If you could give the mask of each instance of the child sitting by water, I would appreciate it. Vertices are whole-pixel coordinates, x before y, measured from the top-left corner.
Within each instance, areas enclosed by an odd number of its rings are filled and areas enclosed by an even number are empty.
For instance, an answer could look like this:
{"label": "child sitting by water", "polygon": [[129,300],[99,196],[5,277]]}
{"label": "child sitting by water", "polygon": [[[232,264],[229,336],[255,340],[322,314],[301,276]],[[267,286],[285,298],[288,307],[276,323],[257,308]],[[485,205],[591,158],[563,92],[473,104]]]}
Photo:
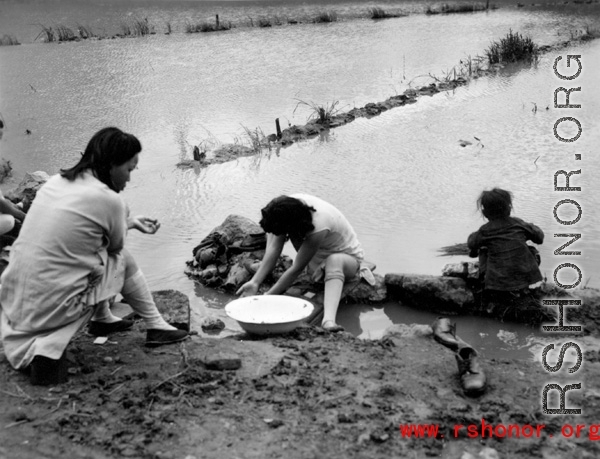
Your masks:
{"label": "child sitting by water", "polygon": [[480,278],[483,282],[484,296],[490,299],[489,293],[496,292],[513,292],[528,288],[531,285],[542,281],[542,275],[538,266],[537,250],[525,242],[530,241],[537,244],[543,244],[544,232],[534,224],[525,222],[519,218],[510,216],[512,208],[512,196],[510,192],[497,188],[488,191],[483,191],[477,201],[478,208],[489,221],[469,236],[467,244],[472,257],[479,256],[480,272]]}

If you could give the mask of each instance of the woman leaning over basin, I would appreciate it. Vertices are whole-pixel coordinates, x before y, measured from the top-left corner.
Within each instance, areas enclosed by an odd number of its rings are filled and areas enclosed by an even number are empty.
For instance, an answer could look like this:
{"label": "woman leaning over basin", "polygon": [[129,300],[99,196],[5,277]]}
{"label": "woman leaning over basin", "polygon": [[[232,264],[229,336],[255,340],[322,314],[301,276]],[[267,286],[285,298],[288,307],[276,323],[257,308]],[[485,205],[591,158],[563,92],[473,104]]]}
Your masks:
{"label": "woman leaning over basin", "polygon": [[131,173],[137,166],[141,145],[136,137],[113,127],[101,129],[93,136],[80,160],[75,166],[52,177],[39,190],[26,217],[18,238],[12,246],[9,264],[2,276],[0,296],[0,330],[6,356],[13,368],[29,371],[32,384],[52,384],[65,381],[66,375],[65,349],[76,332],[89,322],[89,332],[95,336],[130,329],[133,322],[119,319],[111,313],[108,302],[120,292],[132,308],[143,319],[147,329],[146,345],[155,346],[183,341],[188,335],[187,331],[177,329],[166,322],[157,309],[142,273],[132,256],[124,247],[127,230],[134,229],[153,235],[161,225],[155,220],[141,216],[130,217],[125,203],[119,193],[125,188]]}
{"label": "woman leaning over basin", "polygon": [[255,295],[262,283],[274,268],[287,240],[291,241],[297,253],[292,265],[265,294],[283,294],[294,282],[299,275],[306,269],[314,282],[324,282],[324,317],[322,323],[323,328],[330,331],[340,331],[344,329],[336,323],[336,316],[343,288],[345,282],[357,280],[363,278],[372,285],[376,282],[370,269],[363,263],[364,255],[363,250],[354,230],[343,214],[331,204],[307,193],[276,197],[261,210],[262,216],[260,225],[267,234],[267,245],[264,257],[252,279],[240,287],[237,293],[243,296]]}

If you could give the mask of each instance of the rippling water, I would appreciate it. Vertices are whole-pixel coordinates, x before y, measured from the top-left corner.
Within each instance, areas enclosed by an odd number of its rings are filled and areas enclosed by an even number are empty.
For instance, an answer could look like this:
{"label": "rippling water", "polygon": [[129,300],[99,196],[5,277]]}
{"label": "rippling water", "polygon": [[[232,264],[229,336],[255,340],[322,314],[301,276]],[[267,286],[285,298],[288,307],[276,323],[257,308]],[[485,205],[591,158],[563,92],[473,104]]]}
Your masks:
{"label": "rippling water", "polygon": [[[297,100],[323,104],[337,101],[343,111],[379,100],[431,81],[429,74],[441,76],[464,58],[476,56],[511,29],[531,35],[541,45],[565,39],[573,31],[598,22],[598,16],[562,8],[503,8],[485,13],[436,16],[418,14],[382,21],[364,19],[365,3],[352,2],[304,3],[137,1],[103,2],[52,1],[44,2],[0,2],[0,34],[17,34],[23,46],[0,47],[0,112],[7,126],[0,144],[0,154],[13,163],[16,183],[26,171],[43,170],[53,173],[74,162],[92,134],[101,127],[114,124],[139,136],[144,147],[139,167],[124,195],[134,213],[156,216],[164,225],[155,236],[131,234],[129,244],[154,288],[176,288],[190,294],[197,314],[221,309],[229,297],[195,286],[182,273],[194,245],[231,212],[258,220],[260,208],[274,196],[297,191],[316,194],[334,203],[349,217],[377,271],[439,274],[443,265],[456,259],[437,256],[439,247],[461,242],[484,222],[474,208],[480,190],[494,186],[509,188],[515,195],[515,214],[544,228],[547,242],[541,247],[543,273],[549,277],[561,260],[552,253],[560,245],[551,235],[566,230],[553,219],[552,208],[563,196],[552,191],[555,170],[582,168],[583,174],[575,180],[584,190],[573,194],[583,207],[583,219],[571,230],[582,233],[577,261],[589,286],[600,286],[599,183],[591,178],[600,161],[595,153],[599,138],[600,93],[595,89],[600,62],[600,43],[593,42],[563,51],[583,55],[584,73],[576,82],[583,88],[576,115],[583,125],[583,136],[574,144],[559,143],[552,135],[552,126],[565,111],[552,108],[554,89],[563,84],[553,74],[552,63],[558,52],[547,54],[534,66],[509,68],[451,92],[420,98],[417,104],[398,108],[371,119],[360,119],[317,138],[256,158],[245,158],[199,171],[174,167],[181,159],[191,157],[192,145],[246,140],[244,127],[273,133],[275,117],[292,124],[304,124],[309,113]],[[344,21],[328,24],[303,24],[262,29],[239,26],[225,33],[156,35],[144,38],[94,41],[61,44],[33,42],[39,23],[85,24],[108,31],[126,17],[148,17],[153,24],[170,22],[180,32],[187,19],[218,14],[240,24],[245,18],[265,15],[310,16],[324,9],[336,9]],[[431,321],[432,317],[392,305],[379,308],[349,307],[342,315],[342,323],[358,335],[375,337],[389,322]],[[422,11],[423,3],[391,2],[380,4],[388,10]],[[475,340],[484,322],[464,320],[465,332]],[[505,346],[497,333],[487,333],[480,346]],[[520,330],[521,344],[526,343],[532,331]],[[582,153],[582,161],[575,162],[574,153]],[[460,140],[472,143],[461,148]]]}

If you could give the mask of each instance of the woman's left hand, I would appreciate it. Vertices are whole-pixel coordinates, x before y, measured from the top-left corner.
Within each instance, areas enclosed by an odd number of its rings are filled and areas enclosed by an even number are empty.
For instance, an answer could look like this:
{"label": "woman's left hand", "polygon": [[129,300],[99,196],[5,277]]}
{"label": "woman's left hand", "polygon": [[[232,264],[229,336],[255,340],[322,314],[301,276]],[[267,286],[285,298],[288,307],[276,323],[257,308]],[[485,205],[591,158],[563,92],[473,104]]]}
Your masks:
{"label": "woman's left hand", "polygon": [[153,234],[157,232],[161,225],[158,220],[142,216],[136,216],[128,218],[128,227],[131,229],[136,229],[143,233],[149,234]]}

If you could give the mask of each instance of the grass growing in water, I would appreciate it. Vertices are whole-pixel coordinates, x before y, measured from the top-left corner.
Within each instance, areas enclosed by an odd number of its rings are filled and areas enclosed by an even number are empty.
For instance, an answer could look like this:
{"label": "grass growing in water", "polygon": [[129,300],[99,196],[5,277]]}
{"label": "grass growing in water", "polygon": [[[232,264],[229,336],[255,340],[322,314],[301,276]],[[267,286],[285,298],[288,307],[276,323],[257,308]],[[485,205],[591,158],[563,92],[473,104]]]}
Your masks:
{"label": "grass growing in water", "polygon": [[330,12],[324,12],[320,13],[314,18],[313,22],[316,23],[327,23],[336,22],[337,20],[337,15],[338,14],[333,11],[328,11]]}
{"label": "grass growing in water", "polygon": [[78,24],[77,29],[78,34],[81,39],[87,39],[97,37],[97,35],[93,33],[91,28],[89,27],[83,26]]}
{"label": "grass growing in water", "polygon": [[68,27],[64,25],[57,25],[56,28],[56,32],[57,40],[60,42],[68,41],[72,41],[76,39],[75,32],[74,34],[73,30]]}
{"label": "grass growing in water", "polygon": [[209,32],[231,30],[231,23],[225,24],[219,21],[214,23],[206,21],[202,21],[194,24],[188,22],[185,26],[185,33],[196,33],[203,32],[201,33]]}
{"label": "grass growing in water", "polygon": [[21,45],[18,41],[14,36],[5,34],[1,37],[0,38],[0,46],[2,46]]}
{"label": "grass growing in water", "polygon": [[96,36],[91,31],[91,30],[83,26],[78,26],[75,33],[71,28],[61,24],[56,25],[54,28],[51,26],[46,26],[39,24],[42,29],[34,41],[40,39],[45,42],[59,42],[74,41],[80,38],[84,39]]}
{"label": "grass growing in water", "polygon": [[464,3],[460,4],[442,4],[440,8],[436,9],[430,6],[428,6],[426,10],[426,14],[441,14],[464,13],[469,13],[479,11],[483,11],[487,9],[486,4],[480,3]]}
{"label": "grass growing in water", "polygon": [[261,153],[265,149],[271,150],[271,143],[267,137],[264,133],[261,128],[256,128],[252,130],[244,126],[242,126],[245,132],[245,136],[251,150],[256,154]]}
{"label": "grass growing in water", "polygon": [[485,51],[486,56],[490,64],[519,62],[519,61],[536,59],[539,53],[538,46],[534,43],[530,37],[523,36],[517,32],[513,33],[511,29],[506,37],[492,43],[489,48]]}
{"label": "grass growing in water", "polygon": [[375,20],[379,19],[396,18],[401,17],[406,15],[400,13],[396,14],[388,13],[380,7],[373,7],[368,10],[368,13],[370,17],[370,18]]}
{"label": "grass growing in water", "polygon": [[272,27],[272,24],[270,19],[265,17],[260,17],[257,22],[257,26],[261,28]]}
{"label": "grass growing in water", "polygon": [[307,102],[302,100],[296,99],[297,103],[293,113],[295,113],[299,106],[307,106],[311,111],[307,121],[315,120],[318,124],[324,124],[329,123],[336,114],[340,112],[341,108],[338,107],[340,101],[334,101],[330,103],[323,105],[319,105],[313,102]]}
{"label": "grass growing in water", "polygon": [[387,17],[386,13],[385,12],[382,8],[378,7],[374,7],[369,10],[370,15],[372,19],[382,19]]}
{"label": "grass growing in water", "polygon": [[122,36],[128,37],[137,36],[144,36],[149,35],[154,33],[154,26],[150,25],[150,24],[147,18],[142,19],[134,19],[130,22],[121,24]]}
{"label": "grass growing in water", "polygon": [[44,42],[53,42],[58,40],[56,39],[55,38],[55,33],[51,26],[49,27],[39,24],[42,29],[38,35],[36,37],[34,41],[39,39],[41,37]]}

